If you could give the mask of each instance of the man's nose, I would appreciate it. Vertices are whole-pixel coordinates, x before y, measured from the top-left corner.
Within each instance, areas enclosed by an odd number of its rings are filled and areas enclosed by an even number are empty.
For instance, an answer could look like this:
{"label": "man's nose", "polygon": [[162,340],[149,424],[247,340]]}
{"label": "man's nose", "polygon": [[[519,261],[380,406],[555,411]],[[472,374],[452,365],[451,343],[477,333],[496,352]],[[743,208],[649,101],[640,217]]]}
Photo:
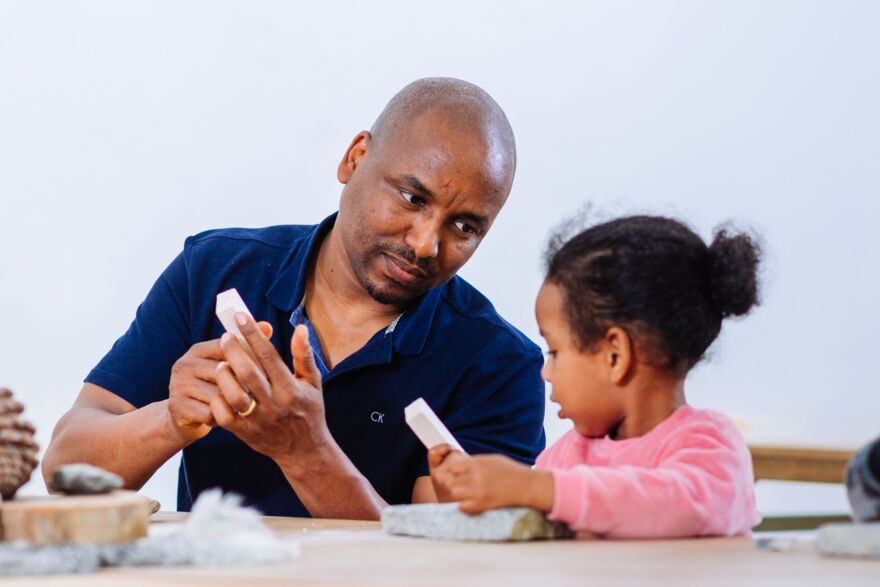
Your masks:
{"label": "man's nose", "polygon": [[440,222],[430,218],[420,218],[414,221],[406,237],[406,243],[414,252],[418,259],[425,259],[434,258],[438,255],[441,229]]}

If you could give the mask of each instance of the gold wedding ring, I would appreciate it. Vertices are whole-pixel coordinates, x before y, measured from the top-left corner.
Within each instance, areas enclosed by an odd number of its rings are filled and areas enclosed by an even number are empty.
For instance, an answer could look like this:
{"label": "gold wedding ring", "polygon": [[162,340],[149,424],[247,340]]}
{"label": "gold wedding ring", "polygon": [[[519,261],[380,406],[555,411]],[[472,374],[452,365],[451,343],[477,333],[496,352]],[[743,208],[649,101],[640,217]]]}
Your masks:
{"label": "gold wedding ring", "polygon": [[248,417],[253,413],[257,406],[257,401],[253,396],[249,396],[251,400],[251,402],[247,409],[244,411],[237,412],[239,417]]}

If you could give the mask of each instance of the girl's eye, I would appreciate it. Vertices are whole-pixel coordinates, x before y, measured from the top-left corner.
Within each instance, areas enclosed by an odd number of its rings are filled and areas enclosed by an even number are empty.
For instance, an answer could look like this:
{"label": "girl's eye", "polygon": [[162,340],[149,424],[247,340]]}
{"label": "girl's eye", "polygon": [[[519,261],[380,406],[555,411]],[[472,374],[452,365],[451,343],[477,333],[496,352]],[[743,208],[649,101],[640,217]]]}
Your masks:
{"label": "girl's eye", "polygon": [[545,355],[546,355],[550,358],[555,358],[557,351],[555,350],[549,350],[545,351]]}
{"label": "girl's eye", "polygon": [[464,221],[456,221],[454,224],[459,230],[467,234],[479,235],[480,233],[479,229]]}
{"label": "girl's eye", "polygon": [[400,191],[402,197],[410,204],[417,207],[423,207],[425,204],[425,199],[423,198],[404,191]]}

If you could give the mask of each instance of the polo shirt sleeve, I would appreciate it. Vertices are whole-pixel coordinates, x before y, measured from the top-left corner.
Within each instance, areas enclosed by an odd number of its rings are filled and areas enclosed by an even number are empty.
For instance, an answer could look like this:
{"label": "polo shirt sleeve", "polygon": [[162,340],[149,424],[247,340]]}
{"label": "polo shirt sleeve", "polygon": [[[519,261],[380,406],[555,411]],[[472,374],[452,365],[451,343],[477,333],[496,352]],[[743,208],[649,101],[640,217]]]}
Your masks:
{"label": "polo shirt sleeve", "polygon": [[[545,402],[545,385],[540,375],[544,357],[536,346],[525,347],[505,332],[491,341],[476,355],[463,374],[457,391],[454,409],[444,417],[444,422],[469,455],[489,453],[505,455],[531,466],[546,444],[543,426]],[[422,475],[428,475],[427,461],[420,470]]]}
{"label": "polo shirt sleeve", "polygon": [[109,390],[138,408],[167,398],[171,367],[190,347],[187,259],[189,240],[187,246],[160,276],[136,311],[136,315],[128,330],[114,344],[110,350],[84,380]]}

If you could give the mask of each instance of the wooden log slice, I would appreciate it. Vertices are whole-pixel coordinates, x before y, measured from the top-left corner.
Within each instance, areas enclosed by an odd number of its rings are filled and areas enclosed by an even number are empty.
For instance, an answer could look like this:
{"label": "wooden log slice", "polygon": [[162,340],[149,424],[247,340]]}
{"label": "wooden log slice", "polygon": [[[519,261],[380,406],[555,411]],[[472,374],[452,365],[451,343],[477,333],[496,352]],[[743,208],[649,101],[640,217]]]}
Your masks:
{"label": "wooden log slice", "polygon": [[0,503],[0,522],[3,540],[8,541],[22,540],[36,545],[74,542],[100,544],[129,542],[146,536],[151,504],[149,499],[130,491],[117,491],[106,495],[25,497],[11,501]]}

